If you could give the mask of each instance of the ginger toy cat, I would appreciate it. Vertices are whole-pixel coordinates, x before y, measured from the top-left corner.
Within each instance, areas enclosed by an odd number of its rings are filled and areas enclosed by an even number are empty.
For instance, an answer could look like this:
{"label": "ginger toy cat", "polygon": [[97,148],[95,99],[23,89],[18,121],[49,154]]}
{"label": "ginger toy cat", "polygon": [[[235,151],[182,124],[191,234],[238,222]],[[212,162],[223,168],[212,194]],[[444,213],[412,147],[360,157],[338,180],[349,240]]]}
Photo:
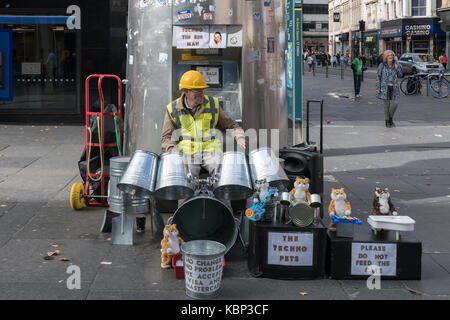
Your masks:
{"label": "ginger toy cat", "polygon": [[310,200],[311,194],[309,191],[309,179],[307,178],[302,179],[301,177],[297,177],[295,182],[294,184],[294,188],[290,191],[291,199],[292,202],[304,202],[308,204],[310,204]]}
{"label": "ginger toy cat", "polygon": [[[344,192],[344,188],[336,189],[332,188],[331,195],[331,201],[328,210],[330,217],[334,215],[341,217],[344,216],[351,216],[351,207],[350,203],[347,199],[346,193]],[[336,229],[336,224],[331,220],[329,228],[330,230],[335,231]]]}
{"label": "ginger toy cat", "polygon": [[181,252],[181,245],[183,244],[183,240],[178,236],[178,231],[175,224],[171,224],[173,225],[168,225],[164,227],[163,233],[164,237],[161,241],[161,268],[170,268],[171,264],[172,256],[177,254]]}
{"label": "ginger toy cat", "polygon": [[393,204],[392,203],[390,198],[390,194],[388,190],[388,188],[382,188],[376,187],[374,194],[374,198],[372,203],[372,207],[371,214],[374,215],[397,215],[397,211]]}

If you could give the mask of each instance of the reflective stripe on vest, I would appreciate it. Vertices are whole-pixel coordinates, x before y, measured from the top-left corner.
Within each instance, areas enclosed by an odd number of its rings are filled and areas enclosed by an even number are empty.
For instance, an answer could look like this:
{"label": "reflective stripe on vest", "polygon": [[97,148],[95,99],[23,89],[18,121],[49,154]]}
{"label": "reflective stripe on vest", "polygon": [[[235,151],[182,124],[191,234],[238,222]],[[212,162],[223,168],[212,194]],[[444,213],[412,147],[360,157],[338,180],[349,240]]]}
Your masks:
{"label": "reflective stripe on vest", "polygon": [[181,152],[191,155],[198,152],[221,152],[222,150],[220,140],[216,138],[216,131],[215,127],[217,126],[219,110],[219,105],[215,98],[209,96],[206,98],[210,101],[205,105],[204,105],[202,110],[195,119],[186,109],[176,109],[177,104],[180,103],[180,98],[167,105],[168,112],[174,124],[181,130],[181,134],[177,137],[173,137],[179,140],[177,147]]}

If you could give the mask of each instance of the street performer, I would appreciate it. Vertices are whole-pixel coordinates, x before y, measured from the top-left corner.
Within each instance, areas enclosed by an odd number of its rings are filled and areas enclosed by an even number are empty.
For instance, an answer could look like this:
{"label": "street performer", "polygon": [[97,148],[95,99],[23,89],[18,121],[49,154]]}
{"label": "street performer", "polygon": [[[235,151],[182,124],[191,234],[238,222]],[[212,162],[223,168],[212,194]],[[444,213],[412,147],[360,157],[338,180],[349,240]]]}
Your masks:
{"label": "street performer", "polygon": [[198,177],[202,167],[208,171],[210,175],[217,169],[221,157],[222,149],[222,141],[216,136],[219,134],[216,130],[224,131],[231,129],[233,137],[236,139],[238,145],[244,149],[247,147],[243,129],[219,107],[219,102],[218,98],[204,95],[204,89],[209,87],[205,79],[201,73],[197,71],[192,70],[183,74],[180,80],[179,88],[182,92],[181,97],[172,102],[167,105],[161,139],[163,151],[177,151],[183,152],[190,171],[193,177]]}

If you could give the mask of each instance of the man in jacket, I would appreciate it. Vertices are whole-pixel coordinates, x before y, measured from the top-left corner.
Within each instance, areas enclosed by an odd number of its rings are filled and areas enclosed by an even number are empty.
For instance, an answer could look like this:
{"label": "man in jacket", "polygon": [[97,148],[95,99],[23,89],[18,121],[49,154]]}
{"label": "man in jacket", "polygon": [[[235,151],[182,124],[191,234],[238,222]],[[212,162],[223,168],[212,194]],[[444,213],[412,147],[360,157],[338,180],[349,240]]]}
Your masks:
{"label": "man in jacket", "polygon": [[217,169],[222,151],[222,143],[219,130],[223,131],[230,130],[238,145],[244,149],[248,146],[244,136],[244,130],[219,107],[219,100],[214,97],[204,95],[204,89],[208,87],[205,79],[201,73],[197,71],[192,70],[185,73],[180,79],[179,88],[182,93],[180,97],[167,105],[161,139],[163,151],[179,151],[183,153],[187,162],[190,172],[194,177],[198,177],[202,167],[212,174],[215,169]]}

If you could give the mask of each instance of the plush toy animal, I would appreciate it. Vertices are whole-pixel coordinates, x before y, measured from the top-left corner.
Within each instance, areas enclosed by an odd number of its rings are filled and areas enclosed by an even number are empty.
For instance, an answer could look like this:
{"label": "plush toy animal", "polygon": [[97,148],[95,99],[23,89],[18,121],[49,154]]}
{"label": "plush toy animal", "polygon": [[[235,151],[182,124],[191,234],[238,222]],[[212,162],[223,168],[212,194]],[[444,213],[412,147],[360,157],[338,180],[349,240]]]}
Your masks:
{"label": "plush toy animal", "polygon": [[[332,188],[331,195],[331,201],[328,210],[330,217],[334,215],[341,217],[344,216],[351,216],[351,207],[350,203],[347,199],[346,193],[344,192],[344,188],[336,189]],[[336,224],[331,220],[329,228],[330,230],[335,231],[336,229]]]}
{"label": "plush toy animal", "polygon": [[382,188],[376,187],[374,194],[374,198],[372,203],[372,207],[371,214],[374,215],[397,215],[397,211],[393,204],[392,203],[390,198],[390,194],[388,190],[388,188]]}
{"label": "plush toy animal", "polygon": [[310,200],[311,194],[309,191],[309,179],[307,178],[302,179],[301,177],[297,177],[295,182],[294,184],[294,188],[290,191],[291,199],[292,202],[303,202],[309,204],[310,204]]}
{"label": "plush toy animal", "polygon": [[181,245],[183,244],[183,240],[178,236],[178,231],[175,224],[165,226],[163,231],[164,237],[161,241],[161,268],[170,268],[171,264],[172,256],[180,253],[181,249]]}

